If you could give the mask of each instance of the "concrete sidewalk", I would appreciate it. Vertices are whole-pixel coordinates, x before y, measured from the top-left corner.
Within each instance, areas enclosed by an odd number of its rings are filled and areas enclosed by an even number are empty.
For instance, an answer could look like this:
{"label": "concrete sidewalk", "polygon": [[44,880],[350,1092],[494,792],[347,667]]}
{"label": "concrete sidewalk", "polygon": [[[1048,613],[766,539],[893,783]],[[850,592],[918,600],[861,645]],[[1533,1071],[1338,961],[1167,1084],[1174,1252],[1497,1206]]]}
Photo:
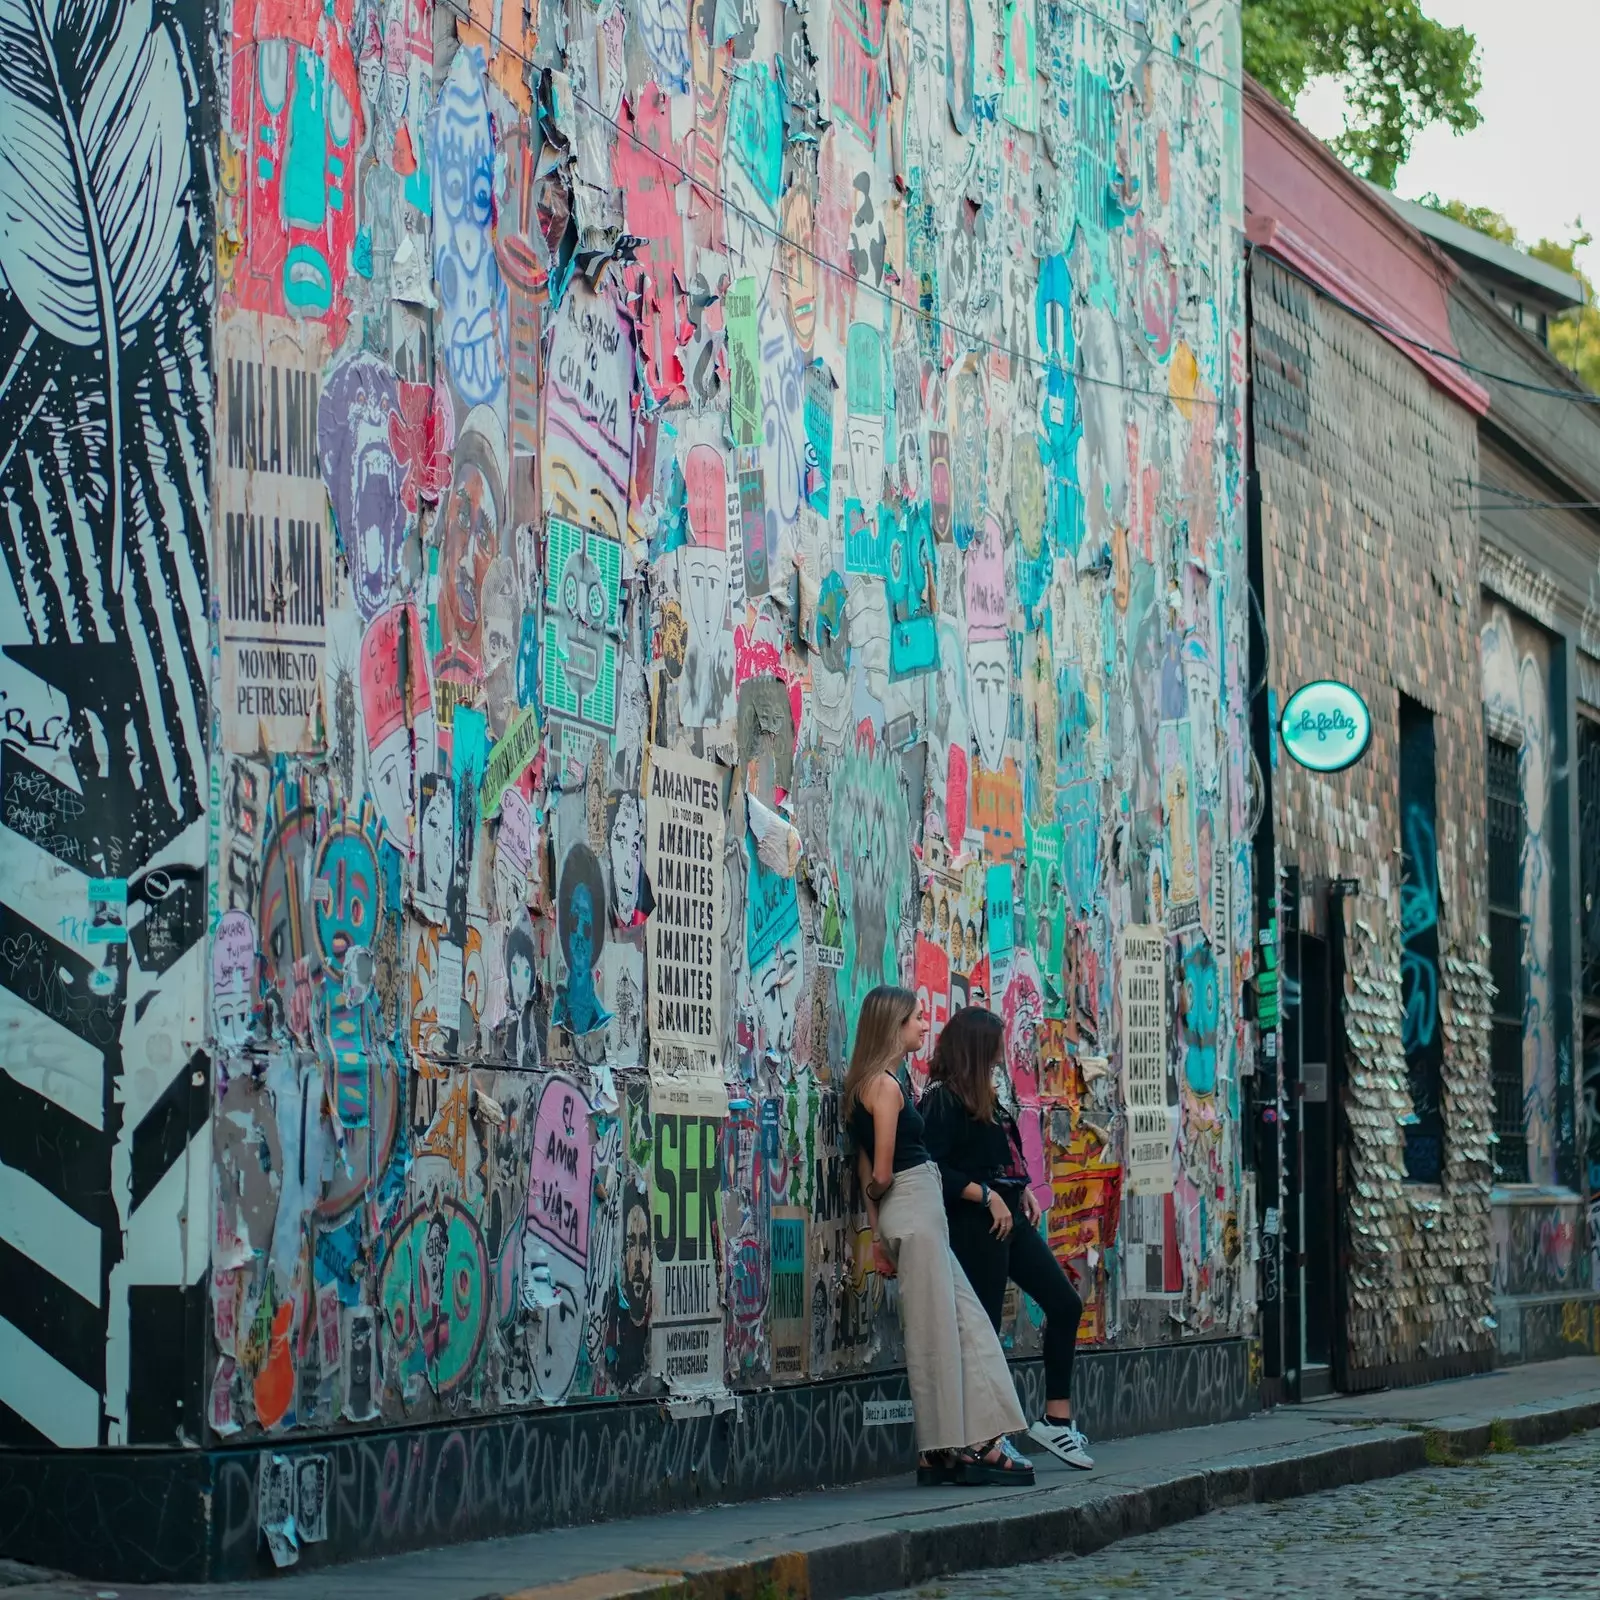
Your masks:
{"label": "concrete sidewalk", "polygon": [[6,1600],[119,1600],[273,1594],[285,1600],[619,1600],[845,1600],[958,1572],[1084,1552],[1230,1504],[1290,1497],[1518,1446],[1539,1444],[1600,1424],[1600,1358],[1574,1358],[1418,1388],[1316,1402],[1218,1426],[1111,1441],[1095,1446],[1096,1471],[1077,1473],[1037,1451],[1038,1483],[1033,1489],[918,1489],[911,1474],[851,1488],[568,1529],[413,1554],[246,1584],[140,1587],[79,1580],[28,1581],[5,1589]]}

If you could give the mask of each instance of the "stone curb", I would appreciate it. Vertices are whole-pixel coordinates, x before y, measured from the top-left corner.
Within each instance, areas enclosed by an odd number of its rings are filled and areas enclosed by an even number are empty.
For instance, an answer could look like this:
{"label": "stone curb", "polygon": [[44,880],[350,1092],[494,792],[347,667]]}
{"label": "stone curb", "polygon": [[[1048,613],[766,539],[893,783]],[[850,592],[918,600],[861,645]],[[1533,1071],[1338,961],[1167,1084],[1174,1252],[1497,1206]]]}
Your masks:
{"label": "stone curb", "polygon": [[659,1566],[640,1564],[551,1585],[487,1592],[477,1600],[841,1600],[909,1587],[963,1571],[1020,1565],[1072,1554],[1085,1556],[1116,1542],[1233,1505],[1286,1499],[1438,1465],[1452,1465],[1499,1449],[1541,1445],[1600,1425],[1600,1399],[1573,1404],[1527,1404],[1496,1417],[1462,1416],[1415,1424],[1373,1424],[1358,1437],[1210,1468],[1180,1469],[1168,1478],[1066,1506],[1030,1499],[1011,1512],[1003,1499],[965,1506],[956,1518],[933,1511],[902,1526],[881,1530],[864,1527],[822,1533],[807,1547],[745,1558],[693,1556]]}

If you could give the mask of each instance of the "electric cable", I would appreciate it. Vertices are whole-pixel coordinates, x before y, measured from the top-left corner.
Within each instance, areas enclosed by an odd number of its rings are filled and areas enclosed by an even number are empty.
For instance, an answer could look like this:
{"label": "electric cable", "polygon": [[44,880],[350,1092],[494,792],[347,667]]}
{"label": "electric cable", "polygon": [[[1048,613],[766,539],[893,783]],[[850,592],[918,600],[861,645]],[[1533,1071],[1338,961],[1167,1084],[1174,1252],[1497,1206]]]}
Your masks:
{"label": "electric cable", "polygon": [[[981,333],[963,327],[858,276],[850,266],[830,260],[724,196],[713,192],[688,169],[645,142],[638,133],[575,90],[573,100],[628,138],[662,167],[676,173],[707,201],[715,201],[775,241],[777,245],[807,257],[817,265],[937,329],[949,331],[974,354],[980,349],[1002,355],[1042,372],[1058,371],[1073,381],[1114,389],[1144,398],[1206,407],[1221,414],[1224,402],[1204,392],[1180,397],[1166,391],[1134,385],[1077,371],[1005,345]],[[531,69],[537,65],[462,7],[458,0],[442,0],[446,7]],[[792,276],[779,270],[779,275],[793,282]]]}
{"label": "electric cable", "polygon": [[[1582,405],[1600,405],[1600,396],[1584,389],[1580,392],[1532,383],[1479,366],[1454,353],[1430,344],[1357,307],[1271,251],[1269,246],[1267,250],[1275,266],[1313,290],[1317,295],[1377,331],[1469,372],[1507,386]],[[1263,247],[1249,244],[1246,251],[1252,252]]]}

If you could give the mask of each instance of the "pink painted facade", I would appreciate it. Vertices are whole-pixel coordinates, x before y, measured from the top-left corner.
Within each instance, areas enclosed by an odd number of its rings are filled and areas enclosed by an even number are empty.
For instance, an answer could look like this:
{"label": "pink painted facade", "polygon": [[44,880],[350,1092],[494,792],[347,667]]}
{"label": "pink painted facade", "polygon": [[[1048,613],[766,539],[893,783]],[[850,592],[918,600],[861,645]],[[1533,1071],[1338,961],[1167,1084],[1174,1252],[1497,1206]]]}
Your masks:
{"label": "pink painted facade", "polygon": [[1479,415],[1488,412],[1488,393],[1462,366],[1449,324],[1448,293],[1458,271],[1448,257],[1398,215],[1255,82],[1246,79],[1244,131],[1246,233],[1251,246],[1266,250],[1358,315],[1367,318],[1441,389]]}

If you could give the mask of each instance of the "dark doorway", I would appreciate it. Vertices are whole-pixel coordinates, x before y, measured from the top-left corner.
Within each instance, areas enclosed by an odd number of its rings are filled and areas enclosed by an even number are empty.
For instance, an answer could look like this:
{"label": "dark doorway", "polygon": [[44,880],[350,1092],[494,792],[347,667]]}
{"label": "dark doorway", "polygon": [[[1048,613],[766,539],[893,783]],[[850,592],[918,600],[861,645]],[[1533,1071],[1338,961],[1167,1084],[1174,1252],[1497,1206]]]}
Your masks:
{"label": "dark doorway", "polygon": [[1286,1158],[1286,1389],[1291,1399],[1308,1400],[1331,1391],[1341,1358],[1342,1305],[1338,1291],[1340,1218],[1339,1165],[1341,1059],[1334,998],[1342,979],[1336,972],[1341,947],[1331,919],[1342,918],[1342,894],[1302,898],[1299,872],[1286,869],[1284,968],[1283,1051],[1287,1095]]}
{"label": "dark doorway", "polygon": [[1328,939],[1302,932],[1300,942],[1301,983],[1299,1008],[1302,1169],[1304,1366],[1303,1393],[1319,1375],[1325,1387],[1334,1355],[1337,1197],[1335,1191],[1335,1132],[1334,1045],[1330,1014],[1330,948]]}

